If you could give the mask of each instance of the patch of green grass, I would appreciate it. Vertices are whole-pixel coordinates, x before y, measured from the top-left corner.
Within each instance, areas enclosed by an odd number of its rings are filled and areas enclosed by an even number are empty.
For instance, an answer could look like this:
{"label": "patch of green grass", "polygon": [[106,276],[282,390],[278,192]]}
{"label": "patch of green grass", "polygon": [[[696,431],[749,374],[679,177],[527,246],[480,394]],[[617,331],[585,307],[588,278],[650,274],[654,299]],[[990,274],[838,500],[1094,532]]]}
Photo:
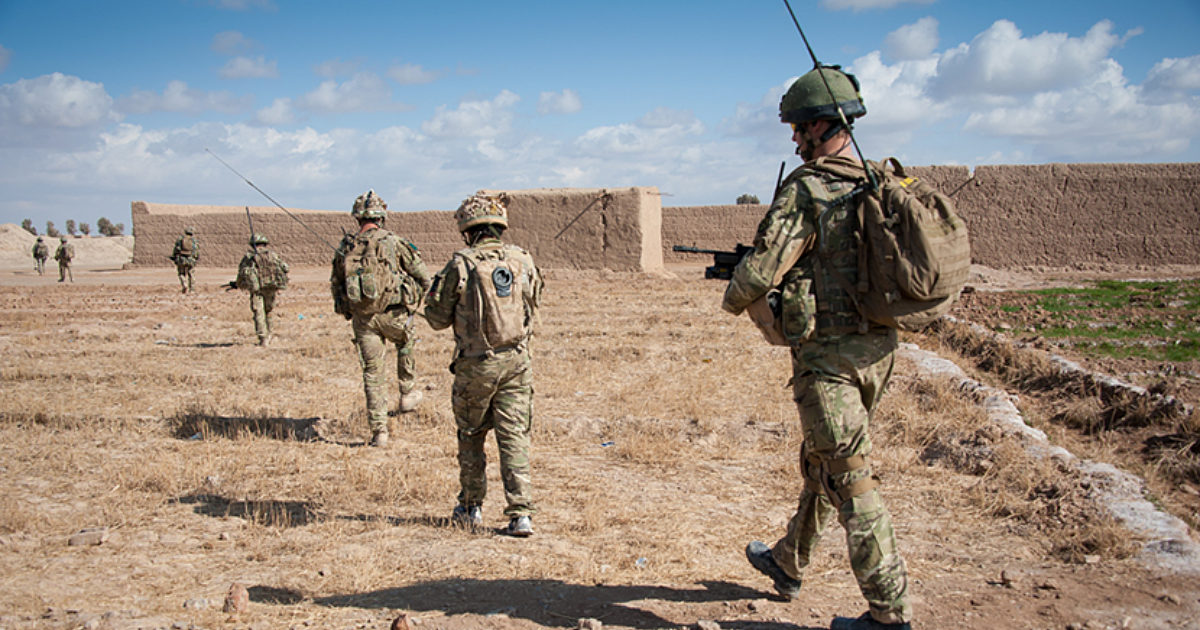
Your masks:
{"label": "patch of green grass", "polygon": [[[1108,280],[1095,282],[1093,286],[1043,289],[1021,292],[1039,297],[1032,309],[1046,315],[1042,322],[1033,324],[1031,329],[1021,325],[1016,327],[1049,338],[1080,341],[1076,348],[1081,353],[1116,358],[1139,357],[1163,361],[1191,361],[1200,358],[1200,328],[1194,320],[1196,311],[1200,309],[1200,279],[1176,281],[1133,282]],[[1021,311],[1020,306],[1001,306],[1003,311],[1013,313]]]}

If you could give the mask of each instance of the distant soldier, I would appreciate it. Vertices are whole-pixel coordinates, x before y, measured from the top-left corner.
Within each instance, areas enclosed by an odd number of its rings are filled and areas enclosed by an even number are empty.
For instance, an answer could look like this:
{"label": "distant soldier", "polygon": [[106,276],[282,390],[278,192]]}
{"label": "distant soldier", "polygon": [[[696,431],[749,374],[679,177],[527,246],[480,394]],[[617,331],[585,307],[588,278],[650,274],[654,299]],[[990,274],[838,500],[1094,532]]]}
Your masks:
{"label": "distant soldier", "polygon": [[388,339],[396,344],[398,353],[397,364],[400,397],[399,412],[414,411],[424,396],[416,387],[415,362],[412,354],[415,342],[412,320],[430,283],[425,266],[415,245],[382,227],[387,215],[387,203],[371,190],[355,199],[352,214],[360,228],[353,237],[344,239],[333,259],[330,282],[335,312],[352,321],[355,343],[360,355],[372,446],[385,447],[388,441],[388,401],[384,363]]}
{"label": "distant soldier", "polygon": [[199,259],[199,245],[198,240],[194,235],[194,227],[186,226],[183,235],[176,240],[171,258],[175,263],[183,294],[194,290],[193,268]]}
{"label": "distant soldier", "polygon": [[71,269],[71,265],[74,255],[74,250],[73,245],[69,243],[66,236],[62,236],[60,245],[55,252],[54,259],[58,262],[60,274],[59,282],[64,282],[69,278],[73,284],[73,275]]}
{"label": "distant soldier", "polygon": [[35,261],[35,269],[39,275],[44,275],[44,266],[46,261],[49,257],[49,250],[47,245],[45,244],[43,236],[39,235],[32,249],[32,255]]}
{"label": "distant soldier", "polygon": [[248,291],[250,295],[250,304],[260,346],[268,346],[272,338],[271,317],[277,292],[287,287],[289,267],[278,254],[268,249],[269,241],[264,234],[254,234],[250,241],[251,250],[244,255],[239,264],[237,278],[235,282],[236,287]]}
{"label": "distant soldier", "polygon": [[457,427],[460,492],[451,518],[454,524],[475,529],[482,525],[481,507],[486,494],[486,460],[484,447],[488,431],[495,429],[509,521],[505,534],[522,537],[533,535],[531,516],[536,510],[533,504],[529,454],[532,417],[532,370],[528,344],[543,282],[531,256],[523,248],[500,241],[508,222],[505,200],[479,192],[465,200],[454,215],[467,247],[457,252],[435,278],[429,292],[425,312],[429,325],[439,330],[453,325],[456,348],[451,370],[455,375],[451,399]]}

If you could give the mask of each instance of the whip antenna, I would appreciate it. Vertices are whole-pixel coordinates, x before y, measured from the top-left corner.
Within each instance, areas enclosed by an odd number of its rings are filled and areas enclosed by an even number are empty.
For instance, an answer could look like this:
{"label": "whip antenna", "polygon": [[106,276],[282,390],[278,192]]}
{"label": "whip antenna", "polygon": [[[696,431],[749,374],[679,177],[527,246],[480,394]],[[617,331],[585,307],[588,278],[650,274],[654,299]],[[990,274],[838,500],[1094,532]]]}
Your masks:
{"label": "whip antenna", "polygon": [[[317,232],[289,211],[282,205],[209,149],[205,147],[205,151],[222,164],[246,183],[290,217],[315,236],[318,240],[337,253],[339,250],[328,242]],[[247,206],[247,216],[249,220],[249,211]]]}

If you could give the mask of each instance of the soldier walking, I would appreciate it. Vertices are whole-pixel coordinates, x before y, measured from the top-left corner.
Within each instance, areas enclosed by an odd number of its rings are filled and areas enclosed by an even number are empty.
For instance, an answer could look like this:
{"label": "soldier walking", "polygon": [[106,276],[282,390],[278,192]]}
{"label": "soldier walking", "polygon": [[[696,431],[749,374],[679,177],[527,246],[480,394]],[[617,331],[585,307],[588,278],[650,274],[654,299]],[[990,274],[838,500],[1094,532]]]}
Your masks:
{"label": "soldier walking", "polygon": [[49,250],[47,245],[45,244],[43,236],[39,235],[32,249],[32,255],[35,261],[35,270],[40,275],[44,275],[44,268],[46,260],[49,258]]}
{"label": "soldier walking", "polygon": [[758,305],[774,287],[780,290],[782,333],[791,349],[794,400],[797,404],[804,438],[801,450],[801,470],[804,481],[797,510],[783,536],[771,547],[755,540],[745,550],[752,566],[773,580],[776,591],[790,599],[799,594],[802,577],[823,529],[834,515],[845,531],[851,566],[870,610],[857,619],[837,617],[830,627],[835,630],[908,630],[911,617],[906,568],[897,548],[892,522],[879,491],[870,460],[869,421],[893,370],[897,331],[863,320],[845,287],[854,287],[858,280],[857,194],[856,183],[810,166],[821,160],[861,166],[853,151],[850,130],[838,113],[839,105],[849,123],[866,113],[855,77],[827,65],[806,74],[793,83],[781,100],[780,119],[791,126],[792,138],[806,163],[786,177],[755,235],[754,248],[734,270],[721,307],[734,315]]}
{"label": "soldier walking", "polygon": [[352,238],[344,239],[332,262],[331,287],[335,311],[351,321],[362,369],[372,446],[385,447],[388,441],[388,400],[384,367],[387,340],[395,343],[398,352],[397,367],[400,395],[399,412],[414,411],[424,396],[416,387],[415,363],[413,355],[415,340],[412,320],[430,283],[425,266],[415,245],[382,227],[387,217],[386,202],[371,190],[355,199],[351,214],[360,227]]}
{"label": "soldier walking", "polygon": [[69,243],[66,236],[62,236],[60,245],[55,252],[54,258],[58,263],[60,275],[59,283],[63,282],[69,279],[73,284],[73,274],[70,266],[74,256],[74,250],[73,245]]}
{"label": "soldier walking", "polygon": [[532,373],[529,342],[543,282],[530,254],[516,245],[503,243],[501,237],[508,224],[505,200],[479,192],[465,200],[454,215],[467,247],[457,252],[435,278],[425,308],[426,319],[436,331],[453,325],[456,348],[451,370],[455,376],[451,398],[457,426],[460,490],[451,523],[473,529],[483,526],[481,507],[486,494],[486,459],[484,447],[488,431],[495,429],[509,521],[504,533],[524,538],[533,534],[531,517],[534,512],[529,456],[532,415]]}
{"label": "soldier walking", "polygon": [[250,306],[260,347],[269,345],[272,339],[271,314],[274,307],[277,292],[285,289],[287,285],[289,267],[276,252],[270,250],[268,236],[261,234],[253,234],[250,240],[251,249],[242,258],[239,264],[235,286],[250,293]]}
{"label": "soldier walking", "polygon": [[194,227],[186,226],[183,234],[176,240],[171,257],[175,264],[181,285],[181,289],[184,294],[194,290],[194,282],[193,269],[199,259],[199,245],[198,240],[194,235]]}

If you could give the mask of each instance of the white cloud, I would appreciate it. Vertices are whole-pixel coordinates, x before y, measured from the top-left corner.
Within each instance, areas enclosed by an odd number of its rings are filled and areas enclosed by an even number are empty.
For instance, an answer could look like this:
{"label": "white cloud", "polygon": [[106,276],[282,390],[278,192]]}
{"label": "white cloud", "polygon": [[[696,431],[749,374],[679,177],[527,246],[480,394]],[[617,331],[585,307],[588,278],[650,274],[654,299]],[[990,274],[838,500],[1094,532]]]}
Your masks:
{"label": "white cloud", "polygon": [[645,115],[635,123],[596,127],[587,131],[575,141],[576,146],[590,154],[628,155],[634,153],[657,154],[665,148],[677,145],[681,140],[701,135],[705,129],[703,123],[691,112],[659,107]]}
{"label": "white cloud", "polygon": [[1047,90],[1058,90],[1081,85],[1102,69],[1111,50],[1120,40],[1112,31],[1113,24],[1106,20],[1097,23],[1081,38],[1070,37],[1066,34],[1045,32],[1025,39],[1015,24],[1007,20],[999,20],[971,41],[946,51],[939,62],[938,75],[930,87],[934,92],[945,97],[971,95],[1011,96],[1032,94]]}
{"label": "white cloud", "polygon": [[234,55],[248,51],[255,47],[255,42],[245,37],[240,31],[223,31],[215,34],[209,47],[215,52],[225,55]]}
{"label": "white cloud", "polygon": [[434,72],[425,70],[419,65],[409,63],[391,67],[387,73],[391,79],[402,85],[423,84],[431,83],[437,79],[438,75]]}
{"label": "white cloud", "polygon": [[433,118],[423,123],[421,128],[426,134],[439,137],[473,137],[480,138],[497,136],[505,132],[510,128],[513,116],[511,109],[521,98],[509,90],[502,90],[493,100],[463,101],[455,110],[450,110],[443,106],[439,106]]}
{"label": "white cloud", "polygon": [[197,114],[207,111],[215,111],[225,113],[240,113],[252,105],[252,97],[238,97],[227,91],[206,92],[189,88],[185,81],[174,80],[169,82],[161,94],[155,92],[135,89],[127,96],[119,99],[117,106],[120,111],[133,114],[141,114],[158,111],[192,114]]}
{"label": "white cloud", "polygon": [[903,26],[888,34],[884,41],[884,49],[890,58],[903,61],[927,58],[936,48],[938,43],[938,21],[932,17],[923,17],[915,23]]}
{"label": "white cloud", "polygon": [[937,0],[822,0],[822,6],[827,9],[832,10],[841,10],[850,9],[854,11],[861,11],[873,9],[885,9],[890,8],[904,4],[931,4]]}
{"label": "white cloud", "polygon": [[82,128],[115,121],[120,118],[113,110],[113,100],[102,85],[58,72],[33,79],[21,79],[13,83],[0,86],[0,122],[6,127],[11,123],[38,128]]}
{"label": "white cloud", "polygon": [[258,124],[270,126],[283,125],[289,125],[295,122],[296,117],[292,108],[292,102],[290,98],[276,98],[270,106],[258,110],[255,115],[255,120]]}
{"label": "white cloud", "polygon": [[1165,58],[1154,65],[1149,72],[1143,86],[1148,92],[1160,92],[1177,93],[1192,92],[1200,90],[1200,55],[1183,58]]}
{"label": "white cloud", "polygon": [[334,78],[351,75],[355,73],[362,64],[357,61],[343,61],[339,59],[334,59],[323,62],[313,67],[313,70],[316,75],[326,78]]}
{"label": "white cloud", "polygon": [[262,56],[253,59],[239,56],[231,59],[220,69],[219,75],[224,78],[274,78],[278,77],[277,61],[268,61]]}
{"label": "white cloud", "polygon": [[582,103],[577,92],[569,88],[558,92],[540,92],[537,112],[541,114],[567,114],[579,112],[582,108]]}
{"label": "white cloud", "polygon": [[313,111],[327,113],[382,111],[397,109],[402,106],[392,102],[390,89],[378,75],[367,72],[360,72],[341,84],[332,80],[324,81],[313,91],[300,98],[298,102],[301,107]]}
{"label": "white cloud", "polygon": [[11,51],[6,48],[2,45],[0,45],[0,73],[6,70],[10,62],[11,58]]}

